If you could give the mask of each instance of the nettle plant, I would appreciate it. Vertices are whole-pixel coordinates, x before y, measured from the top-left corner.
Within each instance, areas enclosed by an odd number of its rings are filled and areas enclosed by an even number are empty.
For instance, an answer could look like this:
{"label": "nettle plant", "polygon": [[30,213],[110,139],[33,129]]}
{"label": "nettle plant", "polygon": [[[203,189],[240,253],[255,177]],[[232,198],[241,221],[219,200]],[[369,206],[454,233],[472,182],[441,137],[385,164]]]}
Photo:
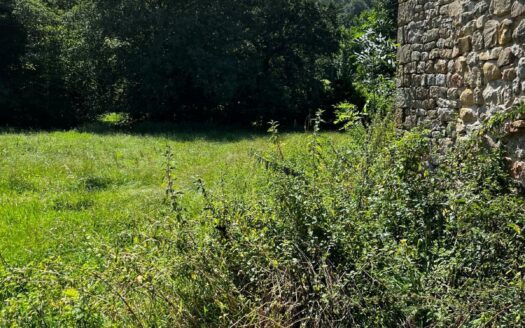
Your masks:
{"label": "nettle plant", "polygon": [[347,145],[336,146],[318,130],[322,121],[320,113],[315,119],[308,150],[301,155],[289,156],[283,149],[278,136],[277,123],[273,122],[271,130],[275,151],[256,155],[268,170],[269,183],[256,198],[231,200],[227,195],[210,193],[200,186],[207,203],[203,221],[189,223],[208,227],[198,243],[206,253],[220,254],[215,263],[208,261],[204,268],[222,268],[209,271],[212,275],[221,274],[223,285],[208,285],[211,294],[225,296],[230,302],[220,302],[216,312],[222,325],[292,325],[308,327],[377,326],[451,326],[465,324],[470,326],[513,325],[520,321],[524,310],[524,239],[521,231],[525,223],[524,198],[515,192],[499,151],[486,149],[478,139],[458,144],[455,149],[444,150],[434,144],[425,131],[411,131],[398,136],[390,118],[372,120],[368,129],[358,122],[346,132],[349,136]]}
{"label": "nettle plant", "polygon": [[166,200],[155,217],[125,227],[114,244],[91,240],[86,249],[98,260],[79,271],[58,259],[17,269],[5,268],[0,271],[0,322],[31,326],[86,326],[255,327],[448,327],[452,326],[483,327],[520,326],[525,312],[525,235],[525,199],[515,189],[499,150],[487,149],[478,137],[445,150],[435,145],[426,131],[397,132],[390,117],[373,116],[366,127],[358,121],[345,132],[346,142],[334,144],[329,135],[319,133],[323,117],[320,112],[315,119],[306,151],[290,155],[283,146],[276,122],[271,125],[272,150],[254,155],[266,170],[266,183],[253,193],[242,196],[227,193],[220,189],[211,190],[198,178],[193,182],[204,204],[201,211],[185,208],[183,195],[177,188],[177,167],[170,150],[166,152]]}

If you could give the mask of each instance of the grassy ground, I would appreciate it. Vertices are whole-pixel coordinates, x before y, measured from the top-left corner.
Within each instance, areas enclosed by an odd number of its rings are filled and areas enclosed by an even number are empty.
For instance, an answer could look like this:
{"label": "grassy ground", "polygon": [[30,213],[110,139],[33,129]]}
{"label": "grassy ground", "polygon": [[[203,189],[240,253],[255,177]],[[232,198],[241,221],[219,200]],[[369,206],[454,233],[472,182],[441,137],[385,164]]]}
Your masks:
{"label": "grassy ground", "polygon": [[[156,215],[164,196],[165,151],[169,146],[173,151],[178,186],[186,193],[184,200],[189,207],[197,211],[201,205],[201,200],[194,191],[192,183],[196,177],[202,178],[210,188],[224,188],[225,192],[236,194],[246,194],[254,191],[258,184],[265,183],[263,176],[256,173],[261,169],[253,159],[253,153],[263,151],[270,146],[267,135],[240,131],[222,131],[204,128],[196,129],[181,129],[174,126],[149,126],[130,132],[116,132],[106,128],[87,131],[45,132],[33,132],[29,133],[7,132],[0,133],[0,253],[9,263],[17,265],[39,260],[48,256],[60,256],[70,261],[85,261],[83,250],[89,238],[101,238],[111,241],[117,237],[117,233],[135,221]],[[289,152],[304,149],[306,142],[304,134],[285,134],[285,146]]]}
{"label": "grassy ground", "polygon": [[[365,327],[426,326],[515,327],[524,318],[524,199],[511,182],[500,153],[485,149],[479,141],[465,142],[448,151],[433,146],[426,134],[415,131],[398,136],[390,119],[375,122],[366,130],[358,124],[344,134],[329,134],[321,137],[295,133],[282,134],[282,139],[245,131],[153,125],[121,131],[99,125],[70,132],[0,133],[0,252],[9,265],[0,263],[0,326],[39,327],[196,327],[294,326],[300,323],[310,327],[348,326]],[[166,203],[164,173],[166,165],[165,151],[172,148],[176,190],[185,192],[172,211]],[[205,192],[196,192],[195,177],[200,177],[206,184]],[[263,153],[267,169],[252,156],[255,152]]]}

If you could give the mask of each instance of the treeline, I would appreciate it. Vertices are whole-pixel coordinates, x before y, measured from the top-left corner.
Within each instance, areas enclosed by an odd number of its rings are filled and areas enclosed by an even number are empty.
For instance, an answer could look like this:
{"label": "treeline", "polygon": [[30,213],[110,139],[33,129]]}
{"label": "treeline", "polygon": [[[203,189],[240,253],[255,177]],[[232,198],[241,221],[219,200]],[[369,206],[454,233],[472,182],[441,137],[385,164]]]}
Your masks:
{"label": "treeline", "polygon": [[[319,108],[331,108],[334,104],[350,98],[357,103],[364,101],[355,87],[363,61],[358,54],[375,56],[375,67],[368,67],[361,72],[392,73],[392,50],[383,46],[393,30],[393,4],[388,1],[377,1],[372,4],[359,1],[261,0],[170,1],[114,0],[3,0],[0,9],[0,124],[35,126],[69,126],[92,119],[105,112],[126,112],[134,119],[191,120],[226,120],[230,122],[263,122],[270,119],[278,119],[284,122],[300,121]],[[363,42],[355,42],[362,37],[368,38]],[[376,56],[378,46],[383,55]]]}

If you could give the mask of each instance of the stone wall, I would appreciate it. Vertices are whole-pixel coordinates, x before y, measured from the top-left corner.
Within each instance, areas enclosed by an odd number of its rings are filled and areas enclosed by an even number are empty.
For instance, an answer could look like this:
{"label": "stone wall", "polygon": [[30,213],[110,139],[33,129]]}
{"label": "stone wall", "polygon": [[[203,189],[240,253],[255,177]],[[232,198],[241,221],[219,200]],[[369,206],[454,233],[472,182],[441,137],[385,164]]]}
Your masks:
{"label": "stone wall", "polygon": [[[525,99],[525,0],[400,0],[398,40],[400,44],[399,56],[397,114],[398,124],[406,128],[424,124],[431,128],[433,136],[445,142],[452,142],[465,136],[477,129],[496,112],[505,110]],[[506,144],[511,158],[515,177],[525,182],[525,121],[515,121],[507,129],[508,135]]]}

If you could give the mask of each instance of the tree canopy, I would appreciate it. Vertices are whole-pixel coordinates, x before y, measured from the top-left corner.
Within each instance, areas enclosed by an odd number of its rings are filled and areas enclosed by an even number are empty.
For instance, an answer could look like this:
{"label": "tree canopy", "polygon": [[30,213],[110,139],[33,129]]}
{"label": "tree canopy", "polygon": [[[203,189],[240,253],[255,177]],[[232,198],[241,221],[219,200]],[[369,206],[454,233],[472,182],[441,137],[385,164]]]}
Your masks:
{"label": "tree canopy", "polygon": [[73,125],[109,111],[125,112],[135,119],[192,120],[224,120],[230,122],[262,122],[272,119],[288,122],[299,121],[319,108],[328,107],[340,100],[326,82],[352,78],[338,75],[337,61],[345,42],[344,26],[350,26],[362,12],[370,7],[370,3],[361,1],[265,0],[150,1],[134,0],[9,0],[0,6],[0,38],[4,47],[0,52],[0,124],[47,126],[54,125]]}

